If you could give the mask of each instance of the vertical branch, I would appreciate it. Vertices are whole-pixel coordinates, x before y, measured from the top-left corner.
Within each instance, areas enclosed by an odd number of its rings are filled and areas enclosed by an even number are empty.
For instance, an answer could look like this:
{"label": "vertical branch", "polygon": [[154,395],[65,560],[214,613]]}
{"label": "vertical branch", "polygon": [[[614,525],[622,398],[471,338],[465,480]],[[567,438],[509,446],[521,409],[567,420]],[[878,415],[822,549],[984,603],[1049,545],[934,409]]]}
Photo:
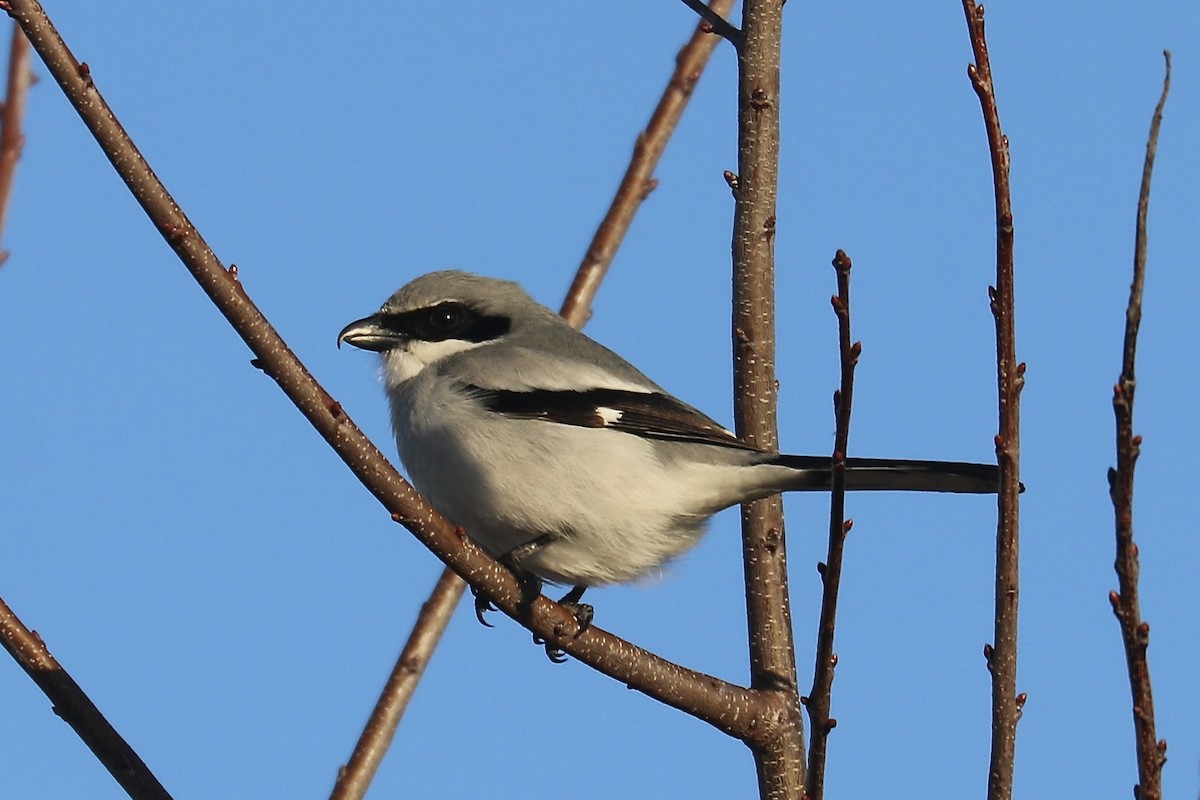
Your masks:
{"label": "vertical branch", "polygon": [[1016,729],[1025,697],[1016,693],[1019,573],[1019,400],[1024,381],[1025,364],[1016,361],[1013,250],[1013,220],[1009,182],[1010,155],[1007,137],[1002,133],[985,33],[984,9],[972,0],[962,0],[975,61],[967,71],[981,104],[993,170],[997,238],[996,284],[988,290],[996,327],[999,433],[994,437],[1001,479],[998,501],[994,643],[983,648],[992,680],[992,736],[988,786],[988,800],[1006,800],[1012,796]]}
{"label": "vertical branch", "polygon": [[[733,235],[733,314],[735,418],[739,436],[762,449],[777,450],[774,299],[774,245],[778,172],[780,67],[782,0],[746,0],[743,5],[742,41],[739,50],[739,154]],[[803,725],[800,711],[787,580],[785,539],[781,500],[776,496],[742,506],[743,550],[747,600],[751,686],[764,694],[775,710],[773,735],[754,749],[761,798],[801,797],[805,778]]]}
{"label": "vertical branch", "polygon": [[[18,25],[13,25],[11,41],[6,93],[0,118],[0,237],[5,229],[8,210],[12,193],[16,166],[22,152],[24,141],[22,126],[28,90],[32,82],[29,43]],[[6,254],[0,252],[0,265],[5,260]]]}
{"label": "vertical branch", "polygon": [[826,562],[817,564],[823,586],[812,689],[807,698],[802,698],[810,719],[811,743],[809,748],[806,791],[810,800],[822,800],[828,735],[836,725],[836,720],[830,717],[831,691],[837,659],[834,649],[836,615],[845,540],[853,523],[845,518],[845,458],[848,446],[854,372],[861,349],[861,343],[851,341],[849,280],[852,261],[839,249],[832,263],[837,271],[837,294],[832,297],[832,304],[838,319],[840,366],[840,389],[834,393],[836,427],[831,488],[831,504],[829,538]]}
{"label": "vertical branch", "polygon": [[[588,321],[595,296],[643,200],[657,185],[652,175],[690,100],[695,87],[720,38],[712,32],[710,24],[702,21],[676,56],[676,66],[645,129],[638,135],[631,159],[608,210],[597,229],[562,304],[560,315],[578,330]],[[347,763],[340,771],[330,800],[358,800],[364,796],[392,740],[413,693],[465,589],[465,583],[447,567],[423,607],[389,679]],[[710,11],[723,17],[733,5],[733,0],[712,0]]]}
{"label": "vertical branch", "polygon": [[1121,629],[1132,696],[1139,781],[1133,793],[1141,800],[1161,800],[1161,772],[1166,759],[1166,740],[1157,741],[1149,669],[1146,655],[1150,626],[1141,618],[1138,585],[1139,571],[1138,549],[1133,539],[1132,514],[1134,470],[1142,438],[1133,434],[1133,408],[1136,385],[1135,360],[1146,265],[1147,219],[1152,174],[1163,111],[1170,87],[1171,59],[1169,51],[1165,51],[1165,73],[1162,91],[1151,122],[1138,201],[1133,275],[1126,315],[1122,371],[1114,389],[1113,404],[1116,421],[1117,468],[1109,470],[1108,479],[1115,517],[1116,547],[1115,569],[1120,590],[1110,593],[1110,600]]}

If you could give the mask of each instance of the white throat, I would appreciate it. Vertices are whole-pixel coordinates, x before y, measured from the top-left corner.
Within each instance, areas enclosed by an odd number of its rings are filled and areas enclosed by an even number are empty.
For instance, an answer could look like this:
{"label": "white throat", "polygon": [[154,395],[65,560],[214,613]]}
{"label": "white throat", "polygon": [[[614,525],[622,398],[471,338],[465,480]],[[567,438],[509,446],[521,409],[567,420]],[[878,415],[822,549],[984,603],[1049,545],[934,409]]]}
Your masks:
{"label": "white throat", "polygon": [[381,353],[383,376],[386,386],[390,389],[399,387],[418,375],[423,369],[446,357],[478,347],[489,342],[474,342],[452,339],[436,342],[411,339],[402,346],[385,351]]}

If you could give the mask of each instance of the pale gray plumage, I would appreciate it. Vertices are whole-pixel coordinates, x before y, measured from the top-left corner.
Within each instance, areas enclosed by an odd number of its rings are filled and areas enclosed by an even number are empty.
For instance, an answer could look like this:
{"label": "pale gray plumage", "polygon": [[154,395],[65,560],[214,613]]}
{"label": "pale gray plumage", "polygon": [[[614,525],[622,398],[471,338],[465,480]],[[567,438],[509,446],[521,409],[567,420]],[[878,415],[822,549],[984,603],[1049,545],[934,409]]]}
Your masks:
{"label": "pale gray plumage", "polygon": [[[621,357],[566,324],[559,316],[530,298],[518,284],[454,271],[422,275],[399,290],[373,315],[346,326],[338,340],[379,352],[399,454],[416,488],[483,547],[498,558],[534,541],[518,566],[551,581],[578,586],[627,581],[651,571],[695,545],[711,515],[725,507],[781,491],[828,488],[830,458],[772,455],[750,448],[700,412],[676,400]],[[977,492],[996,492],[995,466],[941,462],[850,459],[847,465],[847,488]]]}

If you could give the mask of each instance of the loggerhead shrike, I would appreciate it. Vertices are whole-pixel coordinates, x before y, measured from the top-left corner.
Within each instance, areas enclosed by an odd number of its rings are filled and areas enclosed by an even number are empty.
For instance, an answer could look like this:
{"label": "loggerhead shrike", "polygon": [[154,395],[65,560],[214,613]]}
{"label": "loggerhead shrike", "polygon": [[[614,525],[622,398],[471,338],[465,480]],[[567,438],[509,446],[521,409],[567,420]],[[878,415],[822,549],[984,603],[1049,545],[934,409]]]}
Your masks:
{"label": "loggerhead shrike", "polygon": [[[417,277],[390,297],[376,313],[345,326],[337,341],[379,353],[398,451],[415,487],[484,549],[518,571],[575,587],[567,599],[576,602],[587,586],[627,581],[650,572],[695,545],[713,514],[729,506],[783,491],[828,490],[831,483],[831,457],[778,455],[753,448],[696,409],[676,399],[619,356],[567,324],[557,314],[533,300],[518,284],[456,271],[440,271]],[[996,465],[949,462],[847,458],[845,475],[847,489],[996,493],[999,479]]]}

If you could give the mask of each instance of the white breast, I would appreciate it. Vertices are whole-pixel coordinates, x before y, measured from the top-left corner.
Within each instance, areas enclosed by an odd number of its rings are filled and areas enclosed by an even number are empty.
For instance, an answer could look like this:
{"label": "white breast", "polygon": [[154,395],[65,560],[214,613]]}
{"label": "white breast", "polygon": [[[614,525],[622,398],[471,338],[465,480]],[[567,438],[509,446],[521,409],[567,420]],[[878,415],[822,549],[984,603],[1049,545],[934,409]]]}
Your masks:
{"label": "white breast", "polygon": [[391,395],[393,425],[400,455],[416,488],[495,557],[548,532],[561,538],[521,564],[550,581],[574,585],[590,585],[630,580],[644,574],[693,546],[714,508],[693,508],[697,480],[713,483],[719,468],[698,471],[659,458],[652,442],[604,428],[581,428],[534,420],[508,419],[489,411],[432,370],[413,379]]}

